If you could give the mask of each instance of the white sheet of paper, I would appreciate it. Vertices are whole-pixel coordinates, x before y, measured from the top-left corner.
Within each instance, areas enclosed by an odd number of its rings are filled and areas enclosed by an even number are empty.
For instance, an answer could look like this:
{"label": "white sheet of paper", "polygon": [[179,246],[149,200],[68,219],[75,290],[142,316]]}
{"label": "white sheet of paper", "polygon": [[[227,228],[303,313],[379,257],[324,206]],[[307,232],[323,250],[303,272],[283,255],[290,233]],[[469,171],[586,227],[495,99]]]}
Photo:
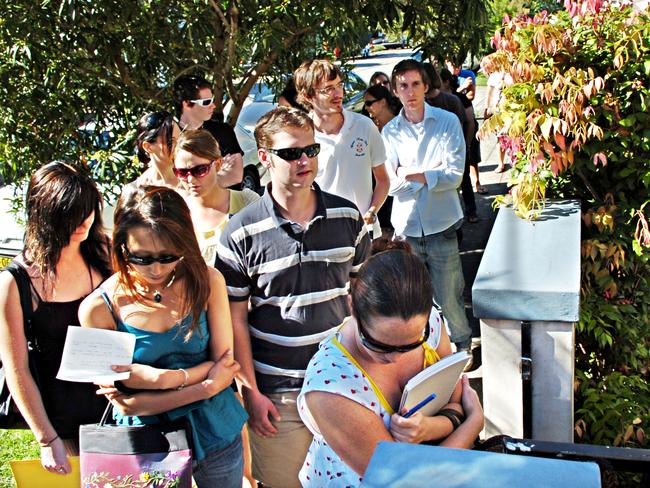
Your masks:
{"label": "white sheet of paper", "polygon": [[128,379],[130,373],[116,373],[111,370],[110,365],[127,365],[132,363],[133,353],[135,345],[135,335],[123,332],[101,329],[85,328],[77,326],[68,326],[61,364],[57,376],[59,380],[78,382],[94,382],[104,384],[110,384],[115,381]]}

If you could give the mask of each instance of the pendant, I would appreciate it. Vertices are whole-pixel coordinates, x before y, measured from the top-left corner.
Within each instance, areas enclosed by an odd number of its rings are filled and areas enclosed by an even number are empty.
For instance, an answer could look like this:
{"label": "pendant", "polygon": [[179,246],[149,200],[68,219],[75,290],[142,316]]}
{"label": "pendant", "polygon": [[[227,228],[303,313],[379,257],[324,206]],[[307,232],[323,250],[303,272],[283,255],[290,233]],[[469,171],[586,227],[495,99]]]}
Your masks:
{"label": "pendant", "polygon": [[161,293],[159,291],[155,291],[153,295],[153,298],[156,303],[160,303],[162,299]]}

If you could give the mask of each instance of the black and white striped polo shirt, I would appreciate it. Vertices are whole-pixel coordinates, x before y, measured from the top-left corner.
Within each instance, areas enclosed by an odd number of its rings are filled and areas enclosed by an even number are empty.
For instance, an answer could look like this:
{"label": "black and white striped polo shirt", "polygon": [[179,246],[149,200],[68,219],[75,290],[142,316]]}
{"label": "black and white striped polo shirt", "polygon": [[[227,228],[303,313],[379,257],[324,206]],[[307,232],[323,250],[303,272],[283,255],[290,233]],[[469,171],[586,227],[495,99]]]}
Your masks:
{"label": "black and white striped polo shirt", "polygon": [[261,199],[242,210],[232,218],[222,233],[215,266],[224,274],[230,301],[250,300],[251,305],[248,318],[254,364],[258,386],[263,393],[300,388],[308,362],[316,351],[319,342],[335,330],[349,313],[347,302],[350,275],[354,275],[369,254],[370,242],[361,214],[352,202],[340,197],[324,192],[314,182],[313,187],[317,195],[317,212],[305,229],[285,219],[276,207],[270,194],[270,185]]}

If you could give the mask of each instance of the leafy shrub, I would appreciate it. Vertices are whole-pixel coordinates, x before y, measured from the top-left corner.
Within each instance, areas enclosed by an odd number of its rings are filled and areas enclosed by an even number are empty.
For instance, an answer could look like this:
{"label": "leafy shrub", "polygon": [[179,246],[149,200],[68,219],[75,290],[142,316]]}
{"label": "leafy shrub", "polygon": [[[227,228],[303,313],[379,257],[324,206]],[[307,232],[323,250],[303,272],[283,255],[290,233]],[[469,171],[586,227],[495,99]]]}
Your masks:
{"label": "leafy shrub", "polygon": [[631,2],[579,1],[565,0],[565,10],[549,16],[544,10],[532,17],[505,18],[503,28],[492,38],[497,51],[489,56],[486,66],[507,72],[514,82],[504,89],[497,113],[484,123],[481,134],[498,133],[512,163],[511,192],[499,203],[511,203],[520,217],[534,219],[542,209],[546,198],[579,198],[582,203],[582,234],[581,317],[577,327],[576,341],[575,438],[584,442],[633,447],[648,447],[647,433],[650,426],[650,272],[650,231],[646,216],[650,191],[650,13],[633,8]]}

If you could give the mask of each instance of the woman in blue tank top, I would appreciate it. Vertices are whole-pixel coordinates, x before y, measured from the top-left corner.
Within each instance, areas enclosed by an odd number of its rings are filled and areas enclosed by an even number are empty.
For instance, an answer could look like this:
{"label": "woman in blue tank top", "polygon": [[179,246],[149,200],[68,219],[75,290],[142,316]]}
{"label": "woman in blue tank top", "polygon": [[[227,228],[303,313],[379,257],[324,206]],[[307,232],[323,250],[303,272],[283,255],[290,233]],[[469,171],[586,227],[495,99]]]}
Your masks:
{"label": "woman in blue tank top", "polygon": [[113,403],[118,424],[148,424],[185,417],[191,423],[194,446],[194,477],[198,487],[241,486],[242,468],[241,428],[246,420],[246,414],[229,387],[240,366],[233,359],[233,334],[224,279],[221,274],[203,261],[195,236],[189,211],[183,199],[173,190],[152,186],[129,189],[122,194],[114,214],[113,261],[116,272],[81,304],[79,315],[82,326],[119,330],[137,335],[132,366],[115,366],[115,371],[130,371],[130,378],[121,385],[100,387],[97,394],[104,394]]}

